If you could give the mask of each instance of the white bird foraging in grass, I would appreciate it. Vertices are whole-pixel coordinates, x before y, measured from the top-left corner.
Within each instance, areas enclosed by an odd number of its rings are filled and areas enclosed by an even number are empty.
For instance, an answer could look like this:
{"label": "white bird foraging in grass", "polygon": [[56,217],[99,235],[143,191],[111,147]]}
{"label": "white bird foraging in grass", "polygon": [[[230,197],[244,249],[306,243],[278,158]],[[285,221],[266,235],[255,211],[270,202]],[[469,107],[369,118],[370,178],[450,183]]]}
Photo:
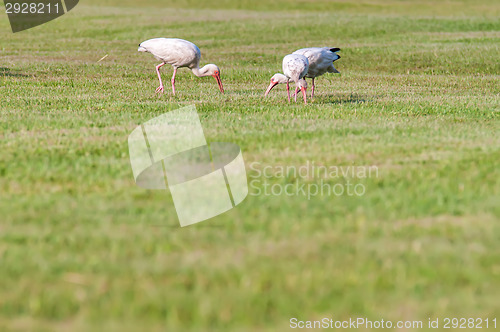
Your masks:
{"label": "white bird foraging in grass", "polygon": [[278,73],[272,76],[270,83],[265,93],[266,97],[272,89],[278,84],[282,83],[286,83],[287,89],[288,100],[290,103],[290,99],[289,84],[290,80],[295,82],[296,86],[295,93],[295,102],[299,88],[302,92],[305,104],[307,104],[307,100],[306,95],[307,84],[304,78],[308,71],[309,65],[309,61],[305,56],[296,54],[289,54],[284,57],[282,66],[283,74]]}
{"label": "white bird foraging in grass", "polygon": [[308,58],[309,63],[309,67],[306,78],[312,78],[311,99],[314,95],[315,85],[315,78],[324,74],[327,72],[332,73],[340,73],[333,65],[332,63],[341,58],[336,52],[340,51],[340,48],[321,47],[314,47],[310,48],[306,48],[300,49],[291,54],[299,54],[304,56]]}
{"label": "white bird foraging in grass", "polygon": [[219,67],[214,64],[208,64],[201,68],[199,68],[201,53],[198,47],[194,44],[186,40],[173,38],[153,38],[145,41],[139,44],[138,52],[149,52],[158,60],[162,62],[156,66],[156,70],[159,79],[160,85],[155,92],[163,92],[164,88],[159,70],[164,64],[171,64],[174,70],[171,81],[173,94],[175,95],[175,77],[177,69],[183,67],[189,68],[197,77],[213,76],[216,80],[222,94],[224,91],[221,79]]}

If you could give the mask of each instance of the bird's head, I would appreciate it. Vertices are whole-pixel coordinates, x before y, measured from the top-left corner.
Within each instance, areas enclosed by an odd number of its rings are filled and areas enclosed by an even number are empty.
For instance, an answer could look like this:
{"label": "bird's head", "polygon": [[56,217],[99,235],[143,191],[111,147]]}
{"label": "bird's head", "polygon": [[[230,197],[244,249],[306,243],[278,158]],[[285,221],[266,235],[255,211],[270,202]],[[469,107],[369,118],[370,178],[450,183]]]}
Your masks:
{"label": "bird's head", "polygon": [[210,75],[216,79],[218,85],[221,92],[222,93],[224,93],[224,91],[221,79],[221,74],[220,70],[218,66],[214,64],[209,64],[204,67],[205,71],[206,69],[206,74],[207,76]]}
{"label": "bird's head", "polygon": [[279,73],[276,73],[276,74],[272,76],[270,80],[270,84],[267,89],[265,93],[265,96],[267,96],[272,89],[278,84],[280,84],[287,83],[289,79],[284,75]]}
{"label": "bird's head", "polygon": [[304,101],[307,105],[306,88],[307,90],[307,83],[304,78],[297,80],[296,87],[301,91],[303,95]]}
{"label": "bird's head", "polygon": [[307,89],[307,84],[306,80],[302,78],[301,80],[300,78],[296,84],[296,87],[301,90],[303,89]]}

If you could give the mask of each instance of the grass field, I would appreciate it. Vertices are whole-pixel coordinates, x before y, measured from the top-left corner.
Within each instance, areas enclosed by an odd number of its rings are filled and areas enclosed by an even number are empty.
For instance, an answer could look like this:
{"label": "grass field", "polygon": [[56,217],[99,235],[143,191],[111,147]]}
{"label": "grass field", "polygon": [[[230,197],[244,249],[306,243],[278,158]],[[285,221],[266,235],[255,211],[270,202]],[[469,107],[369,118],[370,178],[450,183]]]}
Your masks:
{"label": "grass field", "polygon": [[[500,3],[492,0],[433,1],[373,0],[362,3],[316,0],[295,2],[279,1],[150,1],[87,0],[61,18],[28,31],[12,34],[5,14],[0,21],[0,331],[283,331],[289,329],[289,319],[310,320],[326,317],[341,319],[364,317],[374,320],[423,320],[451,317],[500,318],[500,118]],[[379,176],[364,178],[327,178],[330,185],[351,181],[366,188],[362,196],[257,195],[255,185],[243,203],[225,214],[193,226],[180,229],[170,193],[136,188],[129,162],[127,136],[138,124],[171,110],[195,103],[208,141],[236,142],[242,149],[250,178],[276,185],[296,183],[317,184],[319,179],[274,176],[266,180],[251,166],[302,166],[308,162],[330,166],[376,166]],[[326,75],[316,79],[316,98],[308,105],[286,102],[284,86],[280,86],[266,99],[261,98],[272,74],[281,70],[281,57],[306,45],[341,47],[341,59],[335,64],[341,75]],[[158,84],[152,55],[136,52],[139,42],[157,36],[185,38],[196,43],[202,51],[202,64],[215,63],[220,67],[226,94],[219,94],[214,78],[195,78],[186,68],[178,71],[176,96],[167,88],[163,97],[153,94]],[[164,66],[164,78],[167,84],[172,70]]]}

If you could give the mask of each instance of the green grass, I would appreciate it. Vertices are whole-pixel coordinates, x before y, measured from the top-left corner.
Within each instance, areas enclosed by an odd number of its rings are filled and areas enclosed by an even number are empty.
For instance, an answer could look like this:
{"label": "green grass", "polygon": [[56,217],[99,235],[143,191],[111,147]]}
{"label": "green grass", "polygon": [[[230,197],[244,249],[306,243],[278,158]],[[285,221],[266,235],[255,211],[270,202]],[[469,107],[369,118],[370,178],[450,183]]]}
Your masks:
{"label": "green grass", "polygon": [[[448,317],[500,318],[500,194],[499,83],[500,7],[497,1],[372,1],[356,4],[338,1],[175,1],[97,1],[85,1],[64,17],[24,32],[12,34],[5,15],[0,26],[0,331],[112,331],[287,331],[292,316],[302,320],[365,317],[374,320],[423,320]],[[170,193],[136,188],[129,163],[127,136],[137,125],[165,112],[193,104],[197,107],[208,141],[236,142],[242,149],[251,181],[258,173],[249,166],[305,165],[308,161],[327,166],[377,166],[379,177],[326,179],[330,185],[351,181],[367,188],[364,196],[258,196],[254,187],[243,203],[226,214],[193,226],[180,229]],[[343,48],[337,66],[342,75],[326,75],[317,79],[317,97],[308,105],[286,102],[282,85],[266,99],[262,98],[270,77],[281,69],[281,59],[287,53],[304,46],[334,46]],[[152,55],[136,52],[139,42],[157,36],[178,37],[193,41],[202,49],[202,63],[217,63],[221,69],[226,94],[220,94],[213,78],[195,78],[186,68],[178,71],[177,96],[153,94],[157,84]],[[271,184],[318,184],[320,180],[289,177],[266,179]],[[172,71],[164,66],[166,83]]]}

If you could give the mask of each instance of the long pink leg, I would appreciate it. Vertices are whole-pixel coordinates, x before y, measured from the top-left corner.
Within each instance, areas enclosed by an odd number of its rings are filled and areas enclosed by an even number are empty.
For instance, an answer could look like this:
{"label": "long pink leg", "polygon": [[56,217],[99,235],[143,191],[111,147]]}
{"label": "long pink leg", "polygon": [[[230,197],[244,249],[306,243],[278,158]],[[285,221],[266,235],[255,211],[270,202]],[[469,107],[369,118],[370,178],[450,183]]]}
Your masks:
{"label": "long pink leg", "polygon": [[313,98],[315,89],[315,83],[314,85],[315,79],[316,78],[312,78],[312,83],[311,94],[311,98]]}
{"label": "long pink leg", "polygon": [[163,92],[164,90],[164,89],[160,73],[159,69],[164,65],[166,64],[164,63],[162,63],[157,66],[156,67],[156,71],[159,79],[160,85],[156,90],[156,93]]}
{"label": "long pink leg", "polygon": [[171,81],[173,94],[175,95],[175,79],[177,68],[174,67],[174,70],[173,75]]}
{"label": "long pink leg", "polygon": [[290,93],[289,86],[289,82],[287,82],[286,87],[287,88],[288,102],[290,102]]}
{"label": "long pink leg", "polygon": [[294,101],[296,102],[297,101],[298,87],[296,87],[294,97]]}

